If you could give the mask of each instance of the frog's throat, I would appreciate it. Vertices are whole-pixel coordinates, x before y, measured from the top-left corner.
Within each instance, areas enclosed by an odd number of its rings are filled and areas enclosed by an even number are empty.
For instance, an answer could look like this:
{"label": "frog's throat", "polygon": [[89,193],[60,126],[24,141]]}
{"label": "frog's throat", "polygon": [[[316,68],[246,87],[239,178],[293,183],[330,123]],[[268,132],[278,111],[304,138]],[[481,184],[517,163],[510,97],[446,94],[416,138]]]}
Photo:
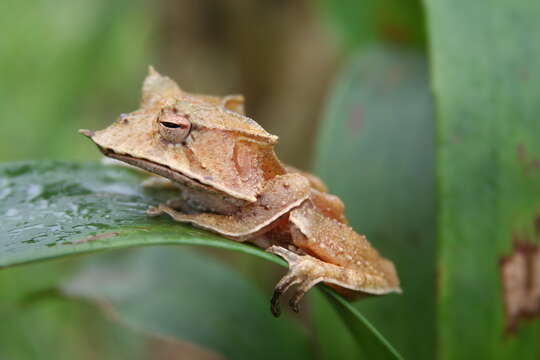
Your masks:
{"label": "frog's throat", "polygon": [[[129,155],[117,153],[112,150],[98,146],[100,150],[105,156],[116,159],[154,174],[161,176],[185,186],[212,193],[220,194],[226,197],[230,197],[231,194],[225,192],[210,185],[184,175],[179,172],[174,170],[167,166],[145,159],[133,157]],[[241,194],[233,194],[231,195],[250,202],[256,201],[256,199],[246,198],[246,196]]]}

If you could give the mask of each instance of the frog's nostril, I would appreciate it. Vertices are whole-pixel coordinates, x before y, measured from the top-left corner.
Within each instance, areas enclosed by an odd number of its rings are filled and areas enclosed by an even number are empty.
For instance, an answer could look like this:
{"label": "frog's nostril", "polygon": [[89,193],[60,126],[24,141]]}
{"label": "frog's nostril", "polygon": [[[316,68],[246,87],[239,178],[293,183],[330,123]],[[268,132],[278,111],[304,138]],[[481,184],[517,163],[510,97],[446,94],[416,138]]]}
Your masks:
{"label": "frog's nostril", "polygon": [[93,135],[94,137],[94,132],[90,130],[85,129],[81,129],[78,131],[79,133],[91,138]]}

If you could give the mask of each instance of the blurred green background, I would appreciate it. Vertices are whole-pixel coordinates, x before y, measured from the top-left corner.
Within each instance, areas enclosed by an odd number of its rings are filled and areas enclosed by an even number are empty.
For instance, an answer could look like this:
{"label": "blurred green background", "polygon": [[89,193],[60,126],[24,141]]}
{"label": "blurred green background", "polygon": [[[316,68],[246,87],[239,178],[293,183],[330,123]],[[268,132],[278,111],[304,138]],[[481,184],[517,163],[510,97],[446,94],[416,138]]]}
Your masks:
{"label": "blurred green background", "polygon": [[284,158],[303,166],[311,158],[313,138],[325,95],[341,55],[335,40],[323,26],[316,5],[308,1],[155,1],[35,1],[23,2],[8,0],[2,2],[0,16],[2,31],[0,67],[2,74],[0,109],[2,128],[0,135],[0,161],[43,158],[86,160],[98,158],[98,153],[76,133],[79,127],[97,129],[109,123],[119,114],[138,108],[140,86],[150,64],[178,81],[188,91],[216,94],[243,93],[247,97],[247,112],[271,131],[281,136],[280,153]]}
{"label": "blurred green background", "polygon": [[[397,265],[404,291],[402,296],[374,297],[353,303],[407,359],[538,359],[539,322],[524,320],[537,312],[519,311],[509,318],[506,287],[515,283],[503,283],[501,265],[525,243],[536,247],[540,239],[540,101],[540,47],[533,38],[540,30],[540,3],[536,0],[454,0],[240,0],[160,1],[126,0],[1,1],[0,10],[0,161],[57,159],[83,161],[100,160],[99,151],[76,132],[80,128],[97,129],[138,106],[140,86],[150,63],[190,92],[218,94],[244,93],[248,115],[280,138],[276,153],[284,161],[315,172],[345,201],[351,225]],[[359,359],[362,341],[341,322],[318,293],[311,294],[302,316],[271,323],[261,311],[247,311],[241,328],[264,327],[274,342],[258,337],[247,344],[230,330],[238,324],[219,323],[217,339],[174,326],[189,318],[192,325],[200,320],[188,310],[202,297],[219,297],[219,283],[209,291],[186,295],[171,273],[184,271],[169,251],[151,250],[107,254],[71,278],[81,261],[72,259],[0,271],[0,359],[75,358],[185,359],[246,358],[243,348],[273,354],[265,346],[283,345],[279,358]],[[244,277],[232,283],[250,307],[265,306],[261,298],[283,273],[245,255],[215,251],[195,252],[186,263],[203,270],[206,260],[211,273],[201,270],[200,282],[208,283],[230,270],[220,269],[215,259],[224,260]],[[86,300],[77,303],[58,296],[51,289],[68,278],[76,295]],[[99,279],[113,275],[134,282],[131,292]],[[120,319],[97,309],[93,295],[114,305]],[[145,302],[152,289],[165,298],[166,309]],[[540,274],[528,269],[526,284],[537,284]],[[220,311],[209,311],[207,322],[216,321]],[[185,307],[174,309],[180,293]],[[219,310],[236,315],[236,307]],[[178,253],[178,260],[190,255],[189,251]],[[523,292],[534,297],[535,287]],[[279,337],[272,337],[272,331],[283,331]]]}

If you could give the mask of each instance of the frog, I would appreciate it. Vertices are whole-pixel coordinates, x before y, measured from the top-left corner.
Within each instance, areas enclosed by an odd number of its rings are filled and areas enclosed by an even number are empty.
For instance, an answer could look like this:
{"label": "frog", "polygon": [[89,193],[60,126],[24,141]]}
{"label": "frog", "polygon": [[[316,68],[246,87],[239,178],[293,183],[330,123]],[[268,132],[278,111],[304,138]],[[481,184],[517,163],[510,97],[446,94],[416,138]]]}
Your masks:
{"label": "frog", "polygon": [[280,299],[286,291],[289,296],[288,306],[297,313],[301,299],[315,285],[322,283],[349,297],[401,293],[400,283],[394,264],[385,258],[348,224],[343,203],[337,196],[330,194],[326,186],[318,177],[285,164],[279,160],[274,149],[279,137],[268,132],[245,113],[243,95],[216,96],[190,93],[180,88],[174,80],[157,72],[152,66],[149,71],[143,82],[140,109],[118,116],[110,126],[98,131],[78,130],[93,142],[104,155],[151,174],[150,183],[177,189],[178,196],[146,210],[149,216],[166,216],[175,221],[213,232],[232,240],[253,245],[284,259],[288,265],[288,271],[275,286],[270,302],[270,310],[275,317],[281,314]]}

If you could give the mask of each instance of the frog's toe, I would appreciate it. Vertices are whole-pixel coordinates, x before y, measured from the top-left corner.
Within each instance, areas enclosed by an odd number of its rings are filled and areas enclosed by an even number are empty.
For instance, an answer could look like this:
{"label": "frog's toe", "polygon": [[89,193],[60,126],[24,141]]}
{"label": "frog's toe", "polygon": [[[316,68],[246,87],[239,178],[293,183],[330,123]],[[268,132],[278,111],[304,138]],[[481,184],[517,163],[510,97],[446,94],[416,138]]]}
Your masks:
{"label": "frog's toe", "polygon": [[301,280],[293,274],[289,272],[289,273],[282,278],[276,286],[272,297],[270,302],[271,304],[271,311],[274,316],[279,317],[281,313],[280,306],[280,299],[281,295],[287,291],[290,287],[296,284],[300,283]]}
{"label": "frog's toe", "polygon": [[279,246],[274,245],[266,249],[266,251],[274,254],[279,256],[288,262],[290,268],[292,264],[294,264],[299,262],[301,255],[299,255],[289,250]]}
{"label": "frog's toe", "polygon": [[164,212],[160,205],[156,205],[158,206],[150,206],[146,211],[147,215],[152,216],[158,216],[162,214]]}
{"label": "frog's toe", "polygon": [[280,308],[280,297],[292,287],[294,286],[293,294],[289,301],[289,305],[292,310],[297,313],[299,312],[299,303],[307,291],[317,283],[318,281],[311,278],[304,273],[298,271],[298,267],[294,266],[289,271],[280,281],[276,286],[271,301],[271,311],[274,316],[278,317],[281,313]]}
{"label": "frog's toe", "polygon": [[289,301],[289,305],[292,310],[297,313],[299,312],[299,304],[301,300],[305,294],[313,285],[308,282],[304,282],[297,288],[295,292],[292,296]]}
{"label": "frog's toe", "polygon": [[313,269],[314,264],[310,256],[300,255],[281,247],[273,246],[266,250],[277,255],[278,255],[286,260],[289,265],[289,271],[280,281],[276,286],[271,301],[271,310],[275,317],[280,315],[279,299],[291,286],[295,286],[296,288],[288,304],[294,312],[299,312],[299,303],[308,290],[321,280],[317,277],[312,276],[317,273]]}

